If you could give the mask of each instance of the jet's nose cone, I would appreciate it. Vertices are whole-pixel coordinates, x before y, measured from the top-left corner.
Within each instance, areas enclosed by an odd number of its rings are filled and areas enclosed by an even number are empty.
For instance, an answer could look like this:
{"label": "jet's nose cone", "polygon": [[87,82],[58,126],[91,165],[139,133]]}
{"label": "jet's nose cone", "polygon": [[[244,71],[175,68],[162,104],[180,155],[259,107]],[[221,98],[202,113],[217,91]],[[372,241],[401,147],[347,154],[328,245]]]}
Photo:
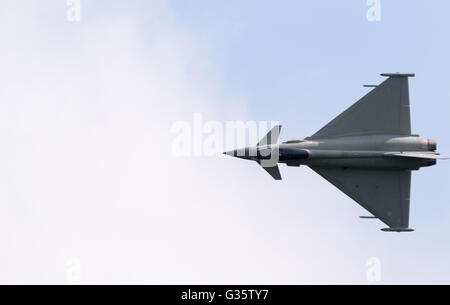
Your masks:
{"label": "jet's nose cone", "polygon": [[241,158],[242,159],[253,160],[256,158],[257,154],[257,149],[252,147],[244,147],[246,148],[242,148],[224,152],[222,153],[233,157]]}
{"label": "jet's nose cone", "polygon": [[231,156],[235,156],[235,150],[233,150],[229,151],[223,152],[223,154]]}

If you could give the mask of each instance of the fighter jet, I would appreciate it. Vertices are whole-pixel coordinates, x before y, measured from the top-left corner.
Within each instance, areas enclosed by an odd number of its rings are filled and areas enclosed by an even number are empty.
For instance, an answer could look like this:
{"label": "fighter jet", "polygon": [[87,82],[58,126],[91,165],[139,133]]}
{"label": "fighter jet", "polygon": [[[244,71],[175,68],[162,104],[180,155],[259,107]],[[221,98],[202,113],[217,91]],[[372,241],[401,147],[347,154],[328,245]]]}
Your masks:
{"label": "fighter jet", "polygon": [[360,218],[377,218],[390,227],[380,230],[390,232],[410,232],[414,230],[409,227],[410,187],[411,171],[436,164],[436,159],[446,159],[436,152],[437,142],[411,133],[409,92],[407,79],[415,75],[407,73],[382,73],[387,79],[379,85],[370,85],[372,90],[314,134],[302,140],[294,140],[277,144],[281,126],[276,126],[255,146],[224,152],[224,154],[258,162],[275,180],[282,180],[277,163],[284,163],[288,166],[308,166],[351,198],[372,214]]}

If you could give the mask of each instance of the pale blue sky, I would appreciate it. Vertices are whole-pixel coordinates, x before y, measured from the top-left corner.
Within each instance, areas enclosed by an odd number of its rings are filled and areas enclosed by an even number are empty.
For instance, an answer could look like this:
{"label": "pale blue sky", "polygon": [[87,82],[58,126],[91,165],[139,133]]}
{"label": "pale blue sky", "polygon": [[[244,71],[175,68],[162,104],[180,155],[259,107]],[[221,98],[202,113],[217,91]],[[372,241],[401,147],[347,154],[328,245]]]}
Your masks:
{"label": "pale blue sky", "polygon": [[170,127],[176,120],[192,120],[193,112],[201,112],[206,120],[278,120],[283,126],[281,140],[309,136],[367,92],[361,85],[381,83],[383,72],[415,72],[417,77],[409,79],[413,132],[437,141],[440,153],[450,155],[448,129],[450,65],[448,1],[419,2],[381,0],[381,22],[368,22],[366,1],[137,1],[83,0],[81,22],[70,23],[66,19],[66,1],[39,2],[11,0],[2,2],[0,13],[0,34],[3,40],[0,50],[0,133],[5,147],[0,153],[0,242],[7,251],[0,251],[0,282],[72,282],[73,258],[80,263],[81,281],[99,283],[368,283],[366,261],[373,256],[381,261],[382,283],[449,283],[450,249],[449,165],[445,161],[413,173],[410,224],[416,231],[410,234],[381,233],[382,222],[360,220],[363,209],[308,168],[280,168],[284,181],[276,183],[256,165],[224,156],[176,158],[170,154]]}

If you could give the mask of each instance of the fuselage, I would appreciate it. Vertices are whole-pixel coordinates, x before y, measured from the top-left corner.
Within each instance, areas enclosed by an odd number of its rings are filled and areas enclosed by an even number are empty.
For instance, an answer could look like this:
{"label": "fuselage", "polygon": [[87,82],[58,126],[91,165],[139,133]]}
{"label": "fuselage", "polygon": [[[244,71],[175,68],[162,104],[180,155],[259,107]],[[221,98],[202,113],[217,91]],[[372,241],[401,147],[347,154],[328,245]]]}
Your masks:
{"label": "fuselage", "polygon": [[285,142],[281,144],[264,145],[255,147],[250,147],[233,151],[234,155],[240,158],[258,160],[269,164],[284,163],[290,166],[296,166],[305,165],[319,167],[370,168],[416,170],[424,166],[435,165],[435,160],[419,158],[407,158],[395,156],[387,156],[385,152],[431,151],[435,151],[437,146],[435,141],[421,138],[417,136],[379,135],[365,135],[363,136],[355,136],[337,137],[321,139],[307,138],[303,140],[296,140]]}

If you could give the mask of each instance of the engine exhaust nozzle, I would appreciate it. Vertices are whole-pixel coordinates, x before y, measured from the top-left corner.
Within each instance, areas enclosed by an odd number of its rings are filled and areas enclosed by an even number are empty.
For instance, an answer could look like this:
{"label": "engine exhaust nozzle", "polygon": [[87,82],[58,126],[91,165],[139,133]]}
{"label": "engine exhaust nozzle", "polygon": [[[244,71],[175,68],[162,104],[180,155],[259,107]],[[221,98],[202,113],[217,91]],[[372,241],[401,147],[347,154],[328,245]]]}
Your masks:
{"label": "engine exhaust nozzle", "polygon": [[427,150],[431,151],[435,151],[437,148],[437,142],[433,140],[428,139],[427,142]]}

